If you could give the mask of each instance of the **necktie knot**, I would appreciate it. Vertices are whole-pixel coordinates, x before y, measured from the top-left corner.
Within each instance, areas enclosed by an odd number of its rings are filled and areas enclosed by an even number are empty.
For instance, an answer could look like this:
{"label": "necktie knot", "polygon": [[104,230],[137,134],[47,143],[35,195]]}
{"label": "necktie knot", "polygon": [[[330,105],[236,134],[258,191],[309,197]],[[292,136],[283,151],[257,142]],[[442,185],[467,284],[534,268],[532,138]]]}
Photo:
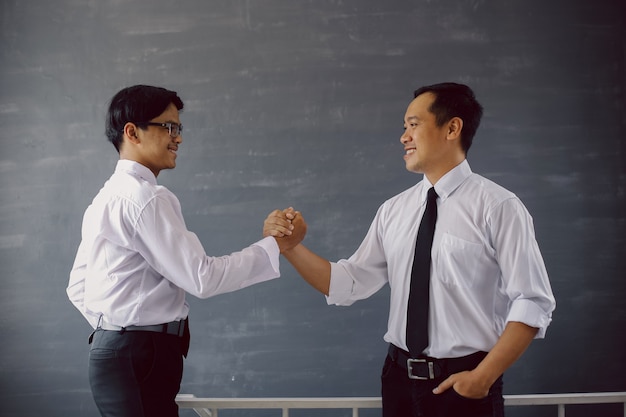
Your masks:
{"label": "necktie knot", "polygon": [[436,200],[438,196],[435,190],[435,188],[433,185],[428,191],[427,196],[427,200],[428,202],[435,201],[437,201]]}

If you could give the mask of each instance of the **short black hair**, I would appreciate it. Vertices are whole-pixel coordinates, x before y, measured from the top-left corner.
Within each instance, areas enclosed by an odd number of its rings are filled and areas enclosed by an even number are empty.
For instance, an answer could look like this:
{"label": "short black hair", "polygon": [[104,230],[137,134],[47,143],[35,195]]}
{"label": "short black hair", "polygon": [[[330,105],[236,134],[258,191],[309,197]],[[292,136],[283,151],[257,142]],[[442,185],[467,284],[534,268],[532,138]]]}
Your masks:
{"label": "short black hair", "polygon": [[422,87],[414,91],[414,99],[425,93],[431,93],[436,97],[428,110],[435,115],[437,125],[441,126],[454,117],[458,117],[463,120],[463,127],[461,133],[461,142],[463,150],[466,154],[471,146],[475,134],[480,124],[483,112],[483,108],[477,100],[474,93],[471,88],[465,85],[451,82],[447,82]]}
{"label": "short black hair", "polygon": [[105,133],[108,139],[115,147],[119,154],[119,152],[123,137],[123,130],[126,123],[130,122],[135,123],[140,127],[151,120],[163,113],[170,104],[174,104],[179,111],[183,110],[184,104],[176,92],[159,87],[144,85],[136,85],[120,90],[111,100],[106,119]]}

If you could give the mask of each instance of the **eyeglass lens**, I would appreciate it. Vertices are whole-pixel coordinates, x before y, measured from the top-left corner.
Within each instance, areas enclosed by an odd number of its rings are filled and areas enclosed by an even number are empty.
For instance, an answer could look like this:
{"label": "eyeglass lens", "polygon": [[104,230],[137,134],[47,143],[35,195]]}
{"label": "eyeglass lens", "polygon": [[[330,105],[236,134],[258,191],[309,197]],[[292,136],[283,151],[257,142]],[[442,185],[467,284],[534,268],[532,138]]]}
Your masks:
{"label": "eyeglass lens", "polygon": [[173,138],[175,138],[182,134],[183,126],[179,124],[171,123],[168,124],[169,130],[169,135]]}

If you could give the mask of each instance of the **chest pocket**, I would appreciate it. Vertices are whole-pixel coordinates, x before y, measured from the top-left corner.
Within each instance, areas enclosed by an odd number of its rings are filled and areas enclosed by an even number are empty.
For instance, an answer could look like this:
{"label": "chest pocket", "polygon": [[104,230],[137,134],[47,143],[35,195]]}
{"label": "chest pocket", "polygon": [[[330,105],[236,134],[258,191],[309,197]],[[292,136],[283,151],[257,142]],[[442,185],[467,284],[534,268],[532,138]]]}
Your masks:
{"label": "chest pocket", "polygon": [[483,251],[482,245],[464,240],[446,232],[442,237],[439,247],[439,251],[436,263],[437,267],[437,271],[436,275],[438,279],[448,286],[455,286],[467,288],[473,287],[478,273],[480,256]]}

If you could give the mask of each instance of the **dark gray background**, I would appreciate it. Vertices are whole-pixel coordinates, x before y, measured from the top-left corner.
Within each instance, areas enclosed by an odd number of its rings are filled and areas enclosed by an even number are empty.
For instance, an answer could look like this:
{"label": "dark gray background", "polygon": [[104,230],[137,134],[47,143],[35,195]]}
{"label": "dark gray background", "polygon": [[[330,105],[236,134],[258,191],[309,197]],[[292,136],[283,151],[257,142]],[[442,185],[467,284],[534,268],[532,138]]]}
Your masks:
{"label": "dark gray background", "polygon": [[[198,234],[209,254],[224,255],[248,245],[261,237],[262,222],[270,210],[292,205],[303,212],[309,224],[308,247],[333,260],[349,256],[360,243],[379,204],[422,178],[405,171],[400,142],[403,115],[415,87],[447,80],[468,83],[487,110],[469,157],[472,169],[516,192],[531,211],[558,304],[546,340],[537,341],[506,375],[506,394],[626,390],[625,338],[626,202],[625,138],[626,36],[622,1],[514,1],[237,0],[0,1],[0,142],[0,416],[96,416],[86,377],[89,325],[66,299],[65,288],[77,246],[82,213],[113,169],[118,155],[102,134],[107,100],[121,88],[138,83],[156,84],[178,91],[185,102],[185,133],[176,170],[161,173],[158,180],[179,196],[189,228]],[[379,373],[386,347],[382,339],[387,320],[388,288],[349,308],[331,307],[284,262],[282,279],[204,301],[191,298],[192,347],[186,366],[181,392],[210,397],[323,396],[379,396]],[[619,414],[620,407],[607,407],[604,415]],[[529,415],[530,410],[511,409],[511,415]],[[531,412],[555,415],[554,407]]]}

